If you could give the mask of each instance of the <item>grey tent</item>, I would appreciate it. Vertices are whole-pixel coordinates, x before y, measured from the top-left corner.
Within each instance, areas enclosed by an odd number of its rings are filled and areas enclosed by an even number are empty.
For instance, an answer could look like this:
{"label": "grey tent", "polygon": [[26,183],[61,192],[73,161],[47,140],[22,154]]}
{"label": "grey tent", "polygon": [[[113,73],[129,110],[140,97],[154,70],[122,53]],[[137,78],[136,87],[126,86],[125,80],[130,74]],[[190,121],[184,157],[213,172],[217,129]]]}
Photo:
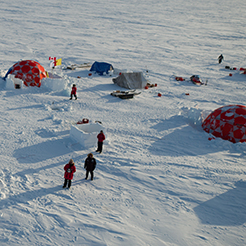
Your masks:
{"label": "grey tent", "polygon": [[123,73],[116,78],[114,78],[112,79],[114,83],[121,87],[129,89],[141,89],[145,87],[147,83],[147,81],[144,77],[142,72],[133,72],[129,73]]}

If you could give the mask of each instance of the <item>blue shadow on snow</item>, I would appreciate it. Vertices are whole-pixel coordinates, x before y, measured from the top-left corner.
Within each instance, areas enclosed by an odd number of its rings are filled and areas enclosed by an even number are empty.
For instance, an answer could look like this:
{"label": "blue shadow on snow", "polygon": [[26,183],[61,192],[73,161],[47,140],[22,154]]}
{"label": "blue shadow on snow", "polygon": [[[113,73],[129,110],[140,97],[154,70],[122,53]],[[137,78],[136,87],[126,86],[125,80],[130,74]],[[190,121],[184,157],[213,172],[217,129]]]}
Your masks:
{"label": "blue shadow on snow", "polygon": [[193,209],[199,218],[202,224],[222,226],[234,226],[243,225],[246,221],[246,181],[239,181],[235,184],[236,188],[230,190],[207,201],[202,203]]}

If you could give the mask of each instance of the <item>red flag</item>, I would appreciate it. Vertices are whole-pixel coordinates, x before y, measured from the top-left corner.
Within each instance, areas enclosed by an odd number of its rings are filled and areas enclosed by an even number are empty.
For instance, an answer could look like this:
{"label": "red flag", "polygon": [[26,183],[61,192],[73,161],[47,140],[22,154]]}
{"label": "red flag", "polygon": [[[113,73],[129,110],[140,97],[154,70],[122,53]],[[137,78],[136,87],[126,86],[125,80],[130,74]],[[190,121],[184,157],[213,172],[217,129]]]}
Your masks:
{"label": "red flag", "polygon": [[56,61],[56,57],[49,57],[49,60],[53,60]]}

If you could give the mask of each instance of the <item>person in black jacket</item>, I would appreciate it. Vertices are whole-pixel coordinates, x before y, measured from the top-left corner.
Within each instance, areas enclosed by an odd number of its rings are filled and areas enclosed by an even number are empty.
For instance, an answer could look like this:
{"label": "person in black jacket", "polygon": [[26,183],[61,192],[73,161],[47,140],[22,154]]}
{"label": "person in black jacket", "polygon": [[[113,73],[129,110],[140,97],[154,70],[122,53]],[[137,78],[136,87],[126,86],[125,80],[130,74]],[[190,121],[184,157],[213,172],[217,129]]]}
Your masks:
{"label": "person in black jacket", "polygon": [[84,179],[87,179],[90,172],[91,178],[91,180],[93,180],[94,174],[93,172],[96,166],[96,162],[95,158],[94,158],[92,153],[89,153],[87,156],[86,160],[85,161],[84,167],[86,170],[86,178]]}
{"label": "person in black jacket", "polygon": [[218,62],[221,63],[224,58],[222,54],[218,57]]}

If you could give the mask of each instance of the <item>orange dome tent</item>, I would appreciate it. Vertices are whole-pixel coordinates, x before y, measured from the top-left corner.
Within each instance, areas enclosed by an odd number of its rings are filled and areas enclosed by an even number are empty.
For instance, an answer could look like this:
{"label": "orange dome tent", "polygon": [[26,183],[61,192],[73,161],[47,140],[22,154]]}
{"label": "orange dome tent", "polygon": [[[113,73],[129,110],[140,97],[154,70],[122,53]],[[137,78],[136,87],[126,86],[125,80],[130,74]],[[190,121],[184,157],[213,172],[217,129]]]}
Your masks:
{"label": "orange dome tent", "polygon": [[46,73],[45,69],[37,62],[32,60],[23,60],[25,61],[20,61],[13,65],[9,70],[5,76],[4,79],[7,78],[8,74],[12,74],[15,75],[15,78],[18,78],[22,80],[26,86],[35,86],[40,87],[41,85],[41,80],[47,76]]}
{"label": "orange dome tent", "polygon": [[224,106],[219,108],[214,111],[204,120],[202,124],[202,128],[208,133],[210,133],[217,137],[230,141],[234,143],[241,142],[246,142],[246,107],[241,105],[227,105],[229,106]]}

